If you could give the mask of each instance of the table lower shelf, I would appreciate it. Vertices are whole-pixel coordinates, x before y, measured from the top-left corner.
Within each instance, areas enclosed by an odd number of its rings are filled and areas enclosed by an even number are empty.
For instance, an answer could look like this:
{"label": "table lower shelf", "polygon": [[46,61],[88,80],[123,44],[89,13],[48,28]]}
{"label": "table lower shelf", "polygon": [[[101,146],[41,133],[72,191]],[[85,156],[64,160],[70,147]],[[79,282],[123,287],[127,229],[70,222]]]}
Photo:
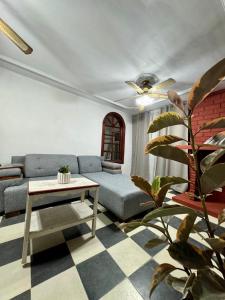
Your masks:
{"label": "table lower shelf", "polygon": [[69,204],[52,207],[47,208],[32,212],[31,219],[31,224],[30,231],[29,235],[30,239],[42,236],[74,226],[74,225],[83,223],[93,219],[94,218],[93,211],[85,202],[77,201],[77,202]]}

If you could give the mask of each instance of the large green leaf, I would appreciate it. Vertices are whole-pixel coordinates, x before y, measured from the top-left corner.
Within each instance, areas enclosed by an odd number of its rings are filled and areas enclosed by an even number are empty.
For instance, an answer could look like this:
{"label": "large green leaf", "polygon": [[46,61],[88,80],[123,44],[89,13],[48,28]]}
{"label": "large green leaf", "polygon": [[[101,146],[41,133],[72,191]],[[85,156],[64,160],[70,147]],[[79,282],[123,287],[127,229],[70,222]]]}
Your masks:
{"label": "large green leaf", "polygon": [[184,107],[183,102],[181,98],[176,92],[177,91],[171,90],[170,89],[167,93],[169,99],[171,103],[177,107],[182,111],[184,111]]}
{"label": "large green leaf", "polygon": [[155,178],[153,179],[151,187],[152,195],[154,195],[154,196],[158,194],[160,187],[160,178],[159,176],[155,176],[157,177],[153,177]]}
{"label": "large green leaf", "polygon": [[176,161],[187,165],[189,164],[189,158],[187,154],[187,153],[180,149],[179,148],[168,145],[160,145],[153,148],[149,151],[149,154],[153,154],[153,155]]}
{"label": "large green leaf", "polygon": [[142,221],[141,219],[137,220],[134,220],[128,223],[121,224],[120,227],[120,228],[125,230],[123,231],[126,233],[128,233],[137,228],[141,226],[143,226]]}
{"label": "large green leaf", "polygon": [[221,223],[225,222],[225,209],[223,209],[218,215],[218,224],[223,224]]}
{"label": "large green leaf", "polygon": [[202,191],[204,194],[208,194],[215,190],[224,186],[225,186],[225,163],[221,163],[219,164],[213,165],[213,166],[205,171],[202,175],[200,179],[201,183],[201,187]]}
{"label": "large green leaf", "polygon": [[191,214],[195,215],[198,213],[192,209],[188,207],[182,206],[171,206],[173,207],[167,206],[169,207],[161,207],[150,212],[146,215],[144,217],[142,220],[144,222],[148,222],[156,218],[160,217],[171,216],[181,214]]}
{"label": "large green leaf", "polygon": [[194,83],[188,97],[189,108],[192,110],[204,100],[217,85],[225,76],[225,59],[223,59],[220,61],[211,68],[198,80]]}
{"label": "large green leaf", "polygon": [[207,122],[202,125],[200,129],[203,130],[207,129],[220,128],[225,128],[225,117],[220,117],[218,118],[217,118],[211,121]]}
{"label": "large green leaf", "polygon": [[188,181],[180,177],[171,176],[167,176],[165,177],[161,177],[160,180],[160,190],[159,188],[158,193],[155,197],[154,195],[154,200],[158,207],[162,206],[162,202],[163,203],[166,196],[167,192],[170,188],[172,185],[177,184],[187,183]]}
{"label": "large green leaf", "polygon": [[126,233],[128,233],[137,228],[141,226],[144,226],[156,229],[157,230],[163,234],[165,234],[165,229],[155,224],[142,222],[142,220],[134,220],[128,223],[121,224],[120,227],[120,228],[125,230],[123,231]]}
{"label": "large green leaf", "polygon": [[218,161],[221,157],[225,155],[225,149],[219,149],[209,154],[201,160],[200,165],[201,170],[203,173]]}
{"label": "large green leaf", "polygon": [[207,272],[206,270],[198,270],[197,272],[197,276],[194,281],[191,290],[191,292],[194,298],[194,300],[224,300],[225,298],[225,280],[223,279],[218,275],[214,272],[208,268]]}
{"label": "large green leaf", "polygon": [[191,269],[198,269],[207,267],[212,266],[211,259],[213,252],[212,250],[203,250],[193,245],[192,245],[185,241],[179,241],[170,245],[168,249],[170,256],[181,264],[185,267]]}
{"label": "large green leaf", "polygon": [[159,145],[163,145],[170,144],[183,140],[184,139],[173,135],[164,135],[155,138],[149,141],[145,148],[145,154],[148,154],[151,149]]}
{"label": "large green leaf", "polygon": [[172,185],[179,184],[188,183],[189,181],[181,177],[171,176],[163,176],[162,178],[161,176],[160,185],[162,188],[163,186],[168,184]]}
{"label": "large green leaf", "polygon": [[178,278],[173,276],[170,274],[168,275],[167,275],[166,279],[166,283],[172,287],[174,289],[180,292],[181,293],[183,293],[186,282],[188,279],[188,277],[182,277]]}
{"label": "large green leaf", "polygon": [[149,249],[153,248],[159,245],[167,243],[167,240],[164,240],[159,238],[155,238],[155,239],[150,240],[146,243],[144,247],[148,248]]}
{"label": "large green leaf", "polygon": [[187,241],[187,239],[188,239],[192,229],[197,216],[192,214],[191,214],[189,215],[188,215],[183,219],[178,228],[176,236],[177,240],[182,241]]}
{"label": "large green leaf", "polygon": [[150,296],[161,281],[162,282],[166,277],[169,274],[176,269],[176,267],[170,264],[165,263],[156,267],[154,271],[151,283],[151,287]]}
{"label": "large green leaf", "polygon": [[148,181],[141,177],[137,176],[132,176],[131,178],[135,185],[146,193],[151,196],[151,185]]}
{"label": "large green leaf", "polygon": [[148,131],[148,133],[152,133],[160,130],[167,127],[182,124],[184,124],[184,120],[183,119],[178,113],[174,112],[166,112],[161,114],[155,119],[153,121],[149,126]]}
{"label": "large green leaf", "polygon": [[219,252],[223,250],[225,247],[225,240],[224,240],[220,238],[206,238],[205,241],[209,244],[212,249]]}

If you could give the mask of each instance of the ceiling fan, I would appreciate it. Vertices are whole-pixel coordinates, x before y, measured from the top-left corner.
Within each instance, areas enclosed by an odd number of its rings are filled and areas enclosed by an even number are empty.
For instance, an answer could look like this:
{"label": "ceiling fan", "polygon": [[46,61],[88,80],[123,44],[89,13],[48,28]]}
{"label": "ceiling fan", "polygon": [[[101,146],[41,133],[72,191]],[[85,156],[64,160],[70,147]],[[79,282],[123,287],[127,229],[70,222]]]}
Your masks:
{"label": "ceiling fan", "polygon": [[18,48],[26,54],[31,54],[33,50],[16,32],[4,21],[0,18],[0,31],[6,35]]}
{"label": "ceiling fan", "polygon": [[126,100],[135,99],[145,96],[146,98],[148,97],[157,99],[161,100],[162,99],[168,99],[168,98],[167,94],[161,93],[160,94],[160,90],[165,90],[176,82],[174,79],[170,78],[162,82],[158,83],[159,81],[158,77],[154,74],[150,73],[143,73],[138,77],[136,81],[125,81],[126,85],[127,84],[135,90],[137,94],[129,97],[117,100],[114,102],[118,102]]}

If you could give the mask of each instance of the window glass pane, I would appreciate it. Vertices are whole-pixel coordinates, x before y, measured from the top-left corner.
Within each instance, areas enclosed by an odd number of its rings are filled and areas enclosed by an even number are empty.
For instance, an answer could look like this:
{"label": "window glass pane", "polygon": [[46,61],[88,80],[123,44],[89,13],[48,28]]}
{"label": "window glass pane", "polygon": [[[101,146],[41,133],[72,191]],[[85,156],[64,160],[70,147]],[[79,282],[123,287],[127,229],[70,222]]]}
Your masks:
{"label": "window glass pane", "polygon": [[112,134],[112,128],[110,127],[105,127],[105,134],[110,135]]}
{"label": "window glass pane", "polygon": [[104,139],[104,143],[111,143],[112,141],[112,137],[111,136],[107,136],[105,135]]}
{"label": "window glass pane", "polygon": [[112,151],[112,146],[114,145],[110,144],[104,144],[104,151]]}
{"label": "window glass pane", "polygon": [[107,160],[111,160],[112,158],[111,153],[109,152],[104,152],[104,159]]}

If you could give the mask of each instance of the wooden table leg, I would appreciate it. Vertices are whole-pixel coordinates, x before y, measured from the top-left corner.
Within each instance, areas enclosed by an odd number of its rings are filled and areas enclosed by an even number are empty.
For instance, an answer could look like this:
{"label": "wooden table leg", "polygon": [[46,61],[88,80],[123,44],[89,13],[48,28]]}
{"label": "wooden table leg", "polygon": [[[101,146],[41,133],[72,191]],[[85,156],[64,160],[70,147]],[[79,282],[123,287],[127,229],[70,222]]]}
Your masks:
{"label": "wooden table leg", "polygon": [[95,237],[96,226],[97,210],[97,206],[99,198],[99,188],[97,188],[95,192],[94,200],[94,204],[93,211],[94,217],[92,221],[92,236]]}
{"label": "wooden table leg", "polygon": [[27,260],[28,248],[29,243],[29,239],[30,225],[31,221],[32,205],[31,200],[28,195],[27,197],[26,208],[25,222],[24,237],[23,243],[22,260],[22,264],[26,264]]}
{"label": "wooden table leg", "polygon": [[81,202],[84,202],[85,198],[85,191],[81,192]]}

